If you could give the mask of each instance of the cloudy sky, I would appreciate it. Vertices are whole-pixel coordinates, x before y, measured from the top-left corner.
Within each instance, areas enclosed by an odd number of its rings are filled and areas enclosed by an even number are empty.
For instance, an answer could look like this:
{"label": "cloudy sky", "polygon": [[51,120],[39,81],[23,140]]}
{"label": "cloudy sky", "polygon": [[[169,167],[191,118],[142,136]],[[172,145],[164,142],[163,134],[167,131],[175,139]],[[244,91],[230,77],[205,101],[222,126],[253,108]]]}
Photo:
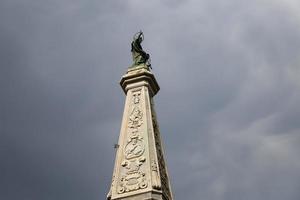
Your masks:
{"label": "cloudy sky", "polygon": [[145,1],[137,0],[0,0],[0,200],[104,200],[110,184],[115,154],[113,145],[118,139],[125,97],[119,85],[120,78],[131,64],[130,44],[133,34],[141,29],[145,33],[144,49],[151,54],[153,71],[162,89],[155,98],[155,103],[165,148],[168,167],[175,199],[238,200],[300,200],[300,4],[298,0],[254,0],[250,1],[234,0],[160,0]]}

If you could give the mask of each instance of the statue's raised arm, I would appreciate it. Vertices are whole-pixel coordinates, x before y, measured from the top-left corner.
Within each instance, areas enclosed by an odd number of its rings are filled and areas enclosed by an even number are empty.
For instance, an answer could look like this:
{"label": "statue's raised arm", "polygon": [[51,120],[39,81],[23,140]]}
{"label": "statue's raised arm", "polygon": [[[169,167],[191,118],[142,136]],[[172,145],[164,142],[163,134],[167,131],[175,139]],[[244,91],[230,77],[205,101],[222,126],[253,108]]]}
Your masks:
{"label": "statue's raised arm", "polygon": [[133,40],[131,44],[131,49],[133,61],[133,63],[131,67],[135,67],[143,64],[147,66],[147,67],[151,67],[150,60],[149,61],[150,56],[143,50],[141,44],[144,39],[144,36],[142,30],[134,35]]}

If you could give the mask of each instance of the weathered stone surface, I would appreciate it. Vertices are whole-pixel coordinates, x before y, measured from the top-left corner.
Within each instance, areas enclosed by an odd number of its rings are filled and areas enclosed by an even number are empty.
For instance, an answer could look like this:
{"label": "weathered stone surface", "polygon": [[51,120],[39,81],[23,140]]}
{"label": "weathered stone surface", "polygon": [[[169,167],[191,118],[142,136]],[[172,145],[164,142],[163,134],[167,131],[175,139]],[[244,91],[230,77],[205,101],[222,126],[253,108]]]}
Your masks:
{"label": "weathered stone surface", "polygon": [[113,173],[112,184],[108,195],[108,199],[117,200],[144,200],[148,199],[167,200],[173,200],[172,196],[169,179],[163,153],[162,145],[152,97],[159,91],[159,86],[153,74],[146,65],[142,65],[134,68],[130,68],[122,78],[120,83],[126,95],[126,99],[119,140],[119,147],[116,153],[115,167]]}

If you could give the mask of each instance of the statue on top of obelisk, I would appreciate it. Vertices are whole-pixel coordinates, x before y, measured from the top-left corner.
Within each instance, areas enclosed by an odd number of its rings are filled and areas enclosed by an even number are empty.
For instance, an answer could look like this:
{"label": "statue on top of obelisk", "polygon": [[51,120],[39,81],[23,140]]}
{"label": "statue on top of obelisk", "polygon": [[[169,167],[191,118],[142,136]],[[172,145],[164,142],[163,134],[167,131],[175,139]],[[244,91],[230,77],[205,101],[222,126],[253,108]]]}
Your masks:
{"label": "statue on top of obelisk", "polygon": [[133,40],[131,44],[131,49],[133,61],[131,68],[136,67],[141,65],[145,65],[150,68],[151,68],[150,59],[150,55],[144,51],[141,45],[142,41],[144,40],[144,36],[142,31],[140,31],[134,35]]}

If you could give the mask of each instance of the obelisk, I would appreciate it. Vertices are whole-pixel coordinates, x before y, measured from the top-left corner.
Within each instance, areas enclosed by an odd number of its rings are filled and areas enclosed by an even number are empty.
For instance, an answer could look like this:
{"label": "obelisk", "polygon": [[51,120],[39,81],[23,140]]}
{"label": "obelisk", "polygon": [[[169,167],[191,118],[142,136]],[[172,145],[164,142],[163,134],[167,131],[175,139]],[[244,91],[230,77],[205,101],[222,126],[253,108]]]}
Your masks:
{"label": "obelisk", "polygon": [[138,32],[134,37],[131,46],[132,50],[133,62],[132,66],[128,68],[127,72],[121,79],[120,84],[126,95],[126,99],[121,128],[120,133],[113,174],[111,187],[107,197],[108,200],[173,200],[166,164],[164,158],[163,149],[158,125],[154,108],[153,97],[156,95],[160,88],[151,70],[151,66],[149,60],[149,55],[142,49],[141,44],[144,37],[142,32]]}

